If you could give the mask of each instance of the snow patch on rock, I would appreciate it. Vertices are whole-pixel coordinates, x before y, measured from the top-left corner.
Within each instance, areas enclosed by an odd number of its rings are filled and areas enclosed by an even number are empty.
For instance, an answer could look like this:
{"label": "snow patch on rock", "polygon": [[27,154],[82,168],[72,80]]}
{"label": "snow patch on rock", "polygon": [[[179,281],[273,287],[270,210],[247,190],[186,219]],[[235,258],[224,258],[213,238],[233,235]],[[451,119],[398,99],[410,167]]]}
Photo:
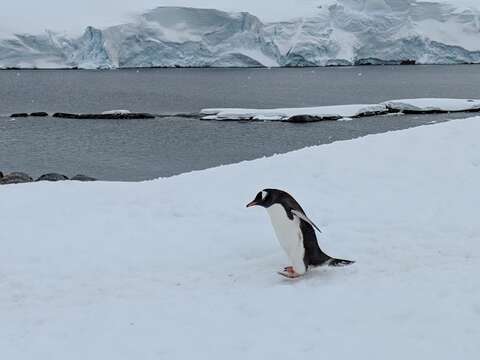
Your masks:
{"label": "snow patch on rock", "polygon": [[387,108],[401,112],[453,112],[480,111],[480,100],[466,99],[456,99],[434,98],[421,98],[417,99],[408,99],[387,101],[384,104]]}
{"label": "snow patch on rock", "polygon": [[480,111],[480,100],[466,99],[426,98],[419,98],[415,99],[393,100],[378,104],[374,104],[364,105],[360,104],[327,106],[299,108],[261,109],[215,108],[201,110],[202,120],[234,120],[293,121],[300,116],[307,116],[311,121],[332,120],[346,120],[352,118],[379,115],[390,113],[410,113],[455,112]]}
{"label": "snow patch on rock", "polygon": [[295,116],[306,116],[317,117],[319,120],[324,119],[328,119],[365,116],[373,114],[382,114],[387,113],[387,109],[385,105],[381,104],[371,104],[367,105],[355,104],[353,105],[323,106],[319,107],[293,108],[265,109],[235,109],[231,108],[205,109],[201,110],[201,114],[206,115],[201,119],[208,120],[258,120],[281,121],[286,121]]}
{"label": "snow patch on rock", "polygon": [[131,111],[129,110],[108,110],[110,111],[105,111],[100,114],[104,115],[110,115],[131,114]]}

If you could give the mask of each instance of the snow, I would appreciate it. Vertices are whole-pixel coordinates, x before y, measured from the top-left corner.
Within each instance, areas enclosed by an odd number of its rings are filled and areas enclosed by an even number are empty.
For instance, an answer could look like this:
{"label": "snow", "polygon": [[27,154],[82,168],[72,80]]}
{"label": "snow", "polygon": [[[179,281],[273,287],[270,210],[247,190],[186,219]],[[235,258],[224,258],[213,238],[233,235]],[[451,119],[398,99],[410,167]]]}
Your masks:
{"label": "snow", "polygon": [[412,99],[394,100],[383,103],[390,109],[401,111],[426,112],[436,111],[447,112],[455,112],[480,110],[480,100],[466,99],[456,99],[434,98],[420,98],[416,99]]}
{"label": "snow", "polygon": [[275,59],[270,57],[266,55],[261,51],[254,49],[238,49],[238,52],[256,61],[266,67],[279,67],[279,63]]}
{"label": "snow", "polygon": [[384,114],[391,112],[445,112],[480,111],[480,100],[466,99],[432,98],[417,98],[415,99],[392,100],[379,104],[362,104],[325,106],[301,108],[263,109],[218,108],[206,109],[201,110],[202,120],[247,120],[270,121],[288,121],[291,117],[301,115],[307,115],[325,119],[338,118],[338,120],[349,120],[356,117]]}
{"label": "snow", "polygon": [[[261,359],[351,358],[360,359],[477,359],[480,352],[480,277],[480,226],[478,215],[480,170],[479,117],[314,147],[286,154],[143,183],[39,183],[1,187],[2,247],[0,254],[0,346],[2,358],[19,360],[36,359]],[[319,242],[329,254],[358,261],[355,265],[340,269],[328,268],[311,271],[300,281],[283,280],[275,272],[287,264],[264,209],[245,209],[245,205],[264,187],[276,187],[290,191],[302,205],[311,219],[323,229]]]}
{"label": "snow", "polygon": [[[357,0],[317,1],[303,0],[301,7],[297,1],[233,3],[217,0],[210,5],[219,9],[178,7],[178,5],[202,7],[206,3],[196,1],[183,1],[164,2],[158,7],[123,21],[98,27],[88,26],[82,36],[49,31],[47,35],[19,35],[20,30],[14,32],[0,29],[0,67],[32,67],[53,64],[57,67],[79,68],[164,67],[186,66],[205,67],[310,66],[349,65],[367,63],[398,63],[409,60],[422,64],[480,63],[480,49],[478,39],[480,25],[480,9],[478,5],[468,6],[468,2],[457,3],[415,2],[407,0]],[[266,20],[264,9],[271,9],[270,13],[283,12],[284,16],[272,16],[273,20]],[[142,4],[135,4],[142,11]],[[301,9],[301,17],[295,7]]]}
{"label": "snow", "polygon": [[110,111],[106,111],[102,112],[102,115],[108,115],[125,114],[129,114],[132,112],[129,110],[108,110]]}
{"label": "snow", "polygon": [[277,120],[284,121],[294,116],[303,115],[308,115],[323,118],[328,118],[337,117],[341,118],[361,116],[372,113],[386,113],[387,109],[385,105],[381,104],[356,104],[352,105],[342,105],[298,108],[261,109],[239,109],[229,108],[207,109],[200,110],[205,116],[201,119],[208,120],[268,120],[273,121]]}
{"label": "snow", "polygon": [[441,22],[430,19],[416,22],[416,29],[418,33],[422,34],[430,39],[441,43],[460,46],[470,51],[476,51],[479,49],[478,42],[478,33],[480,29],[480,11],[476,15],[476,21],[464,24],[458,22],[453,19]]}

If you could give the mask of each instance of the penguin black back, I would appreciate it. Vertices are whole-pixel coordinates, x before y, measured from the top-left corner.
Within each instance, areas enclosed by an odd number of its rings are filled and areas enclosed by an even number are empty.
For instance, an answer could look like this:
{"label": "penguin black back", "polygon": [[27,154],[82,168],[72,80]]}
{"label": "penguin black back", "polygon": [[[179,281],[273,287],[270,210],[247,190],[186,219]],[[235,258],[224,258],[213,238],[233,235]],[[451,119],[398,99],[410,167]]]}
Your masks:
{"label": "penguin black back", "polygon": [[300,222],[300,231],[302,232],[303,244],[305,250],[304,259],[305,266],[319,266],[323,265],[336,266],[345,266],[354,263],[353,261],[333,258],[322,251],[318,243],[315,228],[320,230],[307,216],[305,212],[298,202],[288,193],[282,190],[274,189],[265,189],[258,193],[253,201],[247,205],[247,207],[256,206],[261,206],[267,209],[276,204],[281,205],[284,209],[288,218],[292,221],[296,215]]}

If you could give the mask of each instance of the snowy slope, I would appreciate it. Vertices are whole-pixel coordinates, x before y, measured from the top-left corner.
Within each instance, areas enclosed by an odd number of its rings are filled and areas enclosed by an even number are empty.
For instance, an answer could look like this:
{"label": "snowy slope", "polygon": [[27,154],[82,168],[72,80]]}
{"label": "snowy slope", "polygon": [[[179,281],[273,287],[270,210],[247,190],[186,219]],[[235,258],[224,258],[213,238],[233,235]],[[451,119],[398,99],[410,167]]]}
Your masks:
{"label": "snowy slope", "polygon": [[395,63],[409,60],[425,64],[480,63],[480,6],[464,2],[429,2],[406,0],[324,0],[313,6],[310,16],[270,23],[265,23],[255,16],[245,12],[228,12],[210,9],[200,9],[181,7],[159,7],[143,14],[130,23],[99,29],[88,27],[84,35],[79,38],[73,38],[49,32],[45,35],[18,35],[0,40],[0,67],[74,67],[99,68],[173,66],[213,66],[217,67],[234,66],[310,66]]}
{"label": "snowy slope", "polygon": [[[478,218],[480,167],[480,117],[309,148],[283,155],[142,183],[39,183],[1,187],[2,250],[0,254],[0,347],[3,359],[46,359],[285,359],[329,358],[342,359],[477,359],[480,351],[480,277],[480,225]],[[358,261],[354,266],[341,269],[319,269],[292,283],[274,273],[287,263],[264,210],[244,208],[258,190],[268,186],[289,189],[323,231],[319,241],[330,254]]]}

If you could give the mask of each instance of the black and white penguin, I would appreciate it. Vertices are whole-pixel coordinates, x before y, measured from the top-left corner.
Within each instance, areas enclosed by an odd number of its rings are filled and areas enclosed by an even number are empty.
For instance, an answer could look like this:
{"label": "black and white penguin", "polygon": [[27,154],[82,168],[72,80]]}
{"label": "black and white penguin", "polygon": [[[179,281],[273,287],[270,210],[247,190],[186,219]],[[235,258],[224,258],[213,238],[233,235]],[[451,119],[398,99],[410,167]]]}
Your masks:
{"label": "black and white penguin", "polygon": [[305,274],[310,266],[315,267],[325,265],[338,267],[353,264],[354,261],[333,258],[323,252],[319,247],[315,232],[316,229],[321,232],[319,228],[309,219],[302,208],[294,198],[285,191],[274,189],[265,189],[257,194],[254,200],[247,205],[247,207],[258,206],[266,208],[271,220],[275,233],[282,247],[293,264],[278,273],[289,278],[295,278]]}

